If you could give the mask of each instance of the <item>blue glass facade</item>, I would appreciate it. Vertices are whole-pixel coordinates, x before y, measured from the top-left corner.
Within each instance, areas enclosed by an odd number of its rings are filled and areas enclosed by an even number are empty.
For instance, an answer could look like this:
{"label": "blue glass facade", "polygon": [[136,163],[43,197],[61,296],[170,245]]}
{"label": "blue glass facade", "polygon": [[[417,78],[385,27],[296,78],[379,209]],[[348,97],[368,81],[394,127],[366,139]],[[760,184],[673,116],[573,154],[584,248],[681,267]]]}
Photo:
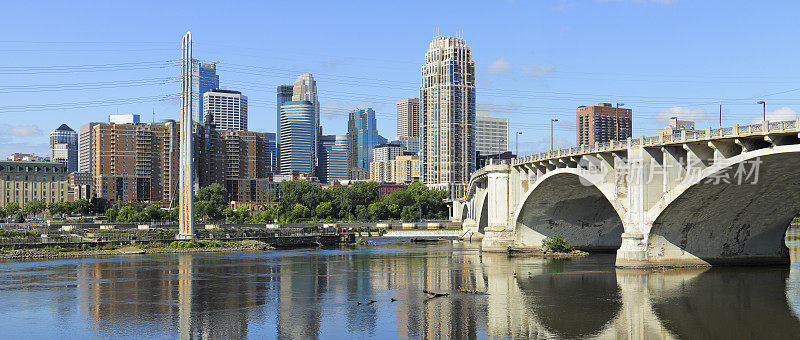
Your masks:
{"label": "blue glass facade", "polygon": [[276,163],[278,167],[275,171],[280,174],[279,166],[280,168],[280,151],[281,129],[281,107],[287,102],[292,101],[293,91],[293,85],[279,85],[277,88],[277,98],[276,133],[277,156]]}
{"label": "blue glass facade", "polygon": [[198,88],[198,121],[203,121],[203,94],[213,89],[219,89],[219,77],[216,73],[216,64],[214,63],[209,64],[201,63],[199,65]]}
{"label": "blue glass facade", "polygon": [[348,132],[351,147],[349,161],[351,167],[364,169],[368,174],[370,170],[369,167],[372,160],[372,150],[374,146],[386,142],[386,139],[378,135],[374,110],[370,108],[353,110],[349,113]]}
{"label": "blue glass facade", "polygon": [[348,164],[349,150],[350,152],[348,135],[325,135],[320,137],[319,166],[317,169],[317,176],[321,182],[341,181],[350,179],[350,173]]}
{"label": "blue glass facade", "polygon": [[278,158],[277,152],[276,133],[271,133],[267,132],[265,140],[267,145],[266,144],[266,148],[267,154],[266,153],[267,172],[272,173],[276,173],[277,171]]}
{"label": "blue glass facade", "polygon": [[297,170],[300,174],[305,174],[314,173],[314,148],[316,132],[315,125],[315,106],[309,101],[290,101],[285,103],[281,106],[280,123],[280,140],[279,144],[280,164],[280,173],[287,174]]}

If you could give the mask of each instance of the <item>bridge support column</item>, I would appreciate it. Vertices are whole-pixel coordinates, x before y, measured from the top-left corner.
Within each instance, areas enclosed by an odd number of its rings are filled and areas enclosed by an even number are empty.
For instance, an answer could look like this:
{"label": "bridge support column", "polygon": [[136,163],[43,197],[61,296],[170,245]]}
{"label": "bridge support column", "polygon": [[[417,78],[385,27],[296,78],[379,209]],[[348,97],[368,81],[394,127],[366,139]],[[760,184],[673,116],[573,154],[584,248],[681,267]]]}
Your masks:
{"label": "bridge support column", "polygon": [[505,164],[499,164],[485,167],[488,179],[487,191],[488,211],[488,225],[485,229],[485,233],[482,243],[482,249],[485,251],[507,251],[508,247],[511,246],[514,240],[514,229],[509,222],[509,204],[511,191],[509,189],[510,166]]}

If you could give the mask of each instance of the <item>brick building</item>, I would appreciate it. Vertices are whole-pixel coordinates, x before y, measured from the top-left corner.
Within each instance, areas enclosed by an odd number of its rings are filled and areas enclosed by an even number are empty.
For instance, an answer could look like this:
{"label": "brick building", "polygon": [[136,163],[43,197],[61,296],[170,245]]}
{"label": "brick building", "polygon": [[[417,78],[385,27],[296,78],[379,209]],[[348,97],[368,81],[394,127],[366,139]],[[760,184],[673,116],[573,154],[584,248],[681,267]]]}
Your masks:
{"label": "brick building", "polygon": [[581,106],[577,108],[577,145],[588,145],[596,143],[604,143],[613,140],[625,140],[632,136],[632,109],[618,108],[609,103],[602,103],[595,106]]}
{"label": "brick building", "polygon": [[[114,201],[142,201],[168,203],[177,199],[179,156],[179,122],[167,120],[158,123],[128,124],[103,123],[92,126],[91,151],[93,190],[94,196]],[[227,188],[230,201],[261,203],[267,201],[268,184],[267,169],[268,138],[265,133],[246,131],[212,129],[196,122],[193,126],[196,182],[198,189],[217,182]]]}

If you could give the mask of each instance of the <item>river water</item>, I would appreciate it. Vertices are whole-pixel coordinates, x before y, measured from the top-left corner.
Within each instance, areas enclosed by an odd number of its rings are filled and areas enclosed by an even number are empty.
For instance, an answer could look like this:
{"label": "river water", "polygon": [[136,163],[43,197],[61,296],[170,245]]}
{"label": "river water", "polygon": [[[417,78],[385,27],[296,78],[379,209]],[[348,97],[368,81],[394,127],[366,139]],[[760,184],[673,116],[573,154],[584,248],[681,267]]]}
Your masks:
{"label": "river water", "polygon": [[[418,244],[382,243],[375,246],[352,249],[312,249],[214,254],[128,256],[0,263],[0,318],[3,322],[1,338],[282,338],[297,339],[320,338],[570,338],[725,339],[748,338],[779,339],[800,337],[800,264],[772,267],[725,267],[706,269],[651,271],[614,269],[614,255],[602,254],[568,260],[546,260],[534,258],[512,258],[499,254],[481,253],[477,245],[458,243]],[[787,243],[796,259],[800,253],[800,233],[794,232]],[[428,300],[422,289],[451,294]],[[482,294],[459,293],[461,289],[486,292]]]}

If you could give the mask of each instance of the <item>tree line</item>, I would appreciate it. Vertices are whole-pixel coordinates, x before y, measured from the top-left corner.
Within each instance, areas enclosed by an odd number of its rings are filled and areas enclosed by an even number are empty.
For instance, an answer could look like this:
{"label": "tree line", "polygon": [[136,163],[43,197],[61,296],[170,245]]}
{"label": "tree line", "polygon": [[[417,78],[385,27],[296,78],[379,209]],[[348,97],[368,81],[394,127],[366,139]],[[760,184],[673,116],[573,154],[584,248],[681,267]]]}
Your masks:
{"label": "tree line", "polygon": [[[243,206],[234,209],[230,207],[226,188],[216,183],[200,189],[195,197],[194,213],[198,220],[215,221],[225,221],[237,223],[306,222],[339,221],[351,221],[366,222],[384,220],[410,221],[431,220],[442,220],[448,218],[448,210],[444,200],[449,195],[446,191],[429,189],[423,184],[416,182],[404,188],[397,189],[379,198],[379,184],[374,182],[356,182],[349,187],[339,186],[324,189],[305,181],[284,181],[279,184],[280,197],[277,201],[250,208]],[[84,200],[48,203],[42,200],[28,201],[22,209],[16,202],[10,202],[0,210],[0,217],[19,222],[24,221],[25,217],[35,217],[47,211],[53,216],[104,214],[107,221],[125,223],[160,221],[178,221],[178,208],[164,209],[158,206],[139,203],[113,204],[101,199]]]}
{"label": "tree line", "polygon": [[448,196],[447,191],[429,189],[423,184],[416,182],[404,188],[397,189],[379,198],[379,184],[374,182],[356,182],[348,187],[332,187],[324,189],[305,181],[284,181],[279,184],[280,198],[271,205],[264,205],[251,209],[239,207],[235,210],[228,206],[227,190],[219,184],[213,184],[200,190],[195,199],[195,213],[199,218],[215,221],[225,220],[236,223],[268,223],[275,220],[282,222],[358,221],[365,222],[384,220],[412,221],[427,220],[442,220],[448,218],[448,210],[444,201]]}

